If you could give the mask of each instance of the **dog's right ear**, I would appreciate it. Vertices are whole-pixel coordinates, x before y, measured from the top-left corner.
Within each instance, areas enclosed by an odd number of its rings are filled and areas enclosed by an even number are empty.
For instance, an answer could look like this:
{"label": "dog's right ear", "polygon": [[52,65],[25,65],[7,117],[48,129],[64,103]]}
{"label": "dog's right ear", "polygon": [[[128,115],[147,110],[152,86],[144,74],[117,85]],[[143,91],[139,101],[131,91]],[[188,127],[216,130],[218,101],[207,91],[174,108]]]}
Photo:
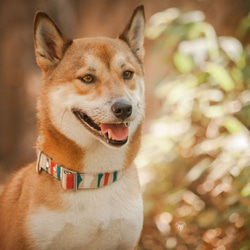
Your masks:
{"label": "dog's right ear", "polygon": [[65,36],[60,30],[55,23],[46,13],[42,12],[37,12],[35,17],[34,26],[34,37],[36,57],[37,63],[41,68],[45,72],[55,67],[59,63],[63,56],[67,48],[71,45],[72,41]]}
{"label": "dog's right ear", "polygon": [[130,20],[122,34],[119,37],[120,39],[125,41],[129,46],[132,51],[137,57],[140,61],[142,61],[144,56],[144,50],[143,46],[144,40],[144,31],[145,21],[144,6],[142,5],[137,7],[134,11]]}

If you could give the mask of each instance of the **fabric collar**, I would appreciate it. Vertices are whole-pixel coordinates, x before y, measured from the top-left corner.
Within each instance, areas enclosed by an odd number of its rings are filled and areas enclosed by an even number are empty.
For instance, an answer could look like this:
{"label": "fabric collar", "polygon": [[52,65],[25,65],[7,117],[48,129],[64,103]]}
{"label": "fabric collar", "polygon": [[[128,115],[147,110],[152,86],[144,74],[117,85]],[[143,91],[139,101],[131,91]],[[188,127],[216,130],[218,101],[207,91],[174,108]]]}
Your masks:
{"label": "fabric collar", "polygon": [[89,174],[76,172],[67,169],[59,165],[46,155],[42,152],[38,150],[37,155],[38,153],[36,168],[37,174],[44,170],[51,175],[58,179],[62,183],[62,187],[67,190],[72,190],[76,191],[82,189],[94,189],[103,187],[111,184],[119,180],[123,176],[124,170],[122,170],[111,172],[102,173],[94,174]]}

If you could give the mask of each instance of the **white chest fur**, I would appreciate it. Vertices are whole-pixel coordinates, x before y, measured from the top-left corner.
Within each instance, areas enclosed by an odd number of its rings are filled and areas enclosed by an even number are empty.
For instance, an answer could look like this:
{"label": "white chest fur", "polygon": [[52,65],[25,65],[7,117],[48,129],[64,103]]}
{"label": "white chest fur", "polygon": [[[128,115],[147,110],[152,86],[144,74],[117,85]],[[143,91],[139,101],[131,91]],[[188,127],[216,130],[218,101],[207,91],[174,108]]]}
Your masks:
{"label": "white chest fur", "polygon": [[34,242],[33,249],[88,249],[92,250],[99,249],[103,250],[122,249],[130,250],[134,248],[139,237],[142,226],[142,209],[142,200],[137,181],[137,174],[135,168],[130,168],[125,174],[122,179],[111,185],[100,189],[88,190],[80,191],[76,193],[72,192],[63,195],[64,204],[69,208],[63,212],[52,211],[44,207],[39,208],[35,213],[28,218],[28,223],[30,230],[30,234]]}

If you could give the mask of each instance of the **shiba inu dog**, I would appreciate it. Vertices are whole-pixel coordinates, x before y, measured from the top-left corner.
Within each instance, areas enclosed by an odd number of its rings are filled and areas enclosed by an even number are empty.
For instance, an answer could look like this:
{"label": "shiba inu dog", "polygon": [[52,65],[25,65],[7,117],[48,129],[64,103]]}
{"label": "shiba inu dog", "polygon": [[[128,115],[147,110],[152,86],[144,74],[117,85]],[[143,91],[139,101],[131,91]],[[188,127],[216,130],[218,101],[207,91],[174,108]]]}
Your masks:
{"label": "shiba inu dog", "polygon": [[143,223],[143,206],[137,171],[133,163],[139,148],[144,109],[144,72],[143,63],[144,51],[143,47],[145,18],[143,6],[139,6],[135,10],[127,26],[118,38],[87,38],[71,40],[64,35],[49,16],[42,12],[37,12],[34,24],[34,38],[37,63],[44,73],[37,105],[39,139],[37,145],[37,161],[19,170],[6,186],[0,198],[0,249],[86,249],[90,250],[101,249],[136,249]]}

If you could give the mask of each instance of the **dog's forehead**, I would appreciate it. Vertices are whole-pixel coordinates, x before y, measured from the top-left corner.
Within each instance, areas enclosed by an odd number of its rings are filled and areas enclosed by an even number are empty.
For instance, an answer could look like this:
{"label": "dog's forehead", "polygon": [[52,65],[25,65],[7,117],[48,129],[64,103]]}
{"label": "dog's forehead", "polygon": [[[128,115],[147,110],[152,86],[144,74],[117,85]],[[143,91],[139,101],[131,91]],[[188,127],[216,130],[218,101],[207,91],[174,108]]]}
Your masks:
{"label": "dog's forehead", "polygon": [[94,69],[96,63],[101,62],[105,63],[109,66],[111,63],[116,64],[120,67],[124,67],[124,66],[130,57],[130,61],[134,59],[131,57],[132,53],[127,45],[122,41],[118,39],[100,38],[90,39],[80,39],[74,40],[74,44],[78,52],[79,57],[92,68]]}
{"label": "dog's forehead", "polygon": [[105,60],[101,60],[104,58],[94,56],[91,54],[85,54],[84,59],[84,66],[87,66],[89,70],[90,71],[94,72],[99,70],[102,66],[107,66],[105,67],[110,68],[111,61],[116,67],[121,68],[123,68],[129,63],[125,61],[127,60],[123,54],[118,54],[112,57],[112,60],[109,58]]}

